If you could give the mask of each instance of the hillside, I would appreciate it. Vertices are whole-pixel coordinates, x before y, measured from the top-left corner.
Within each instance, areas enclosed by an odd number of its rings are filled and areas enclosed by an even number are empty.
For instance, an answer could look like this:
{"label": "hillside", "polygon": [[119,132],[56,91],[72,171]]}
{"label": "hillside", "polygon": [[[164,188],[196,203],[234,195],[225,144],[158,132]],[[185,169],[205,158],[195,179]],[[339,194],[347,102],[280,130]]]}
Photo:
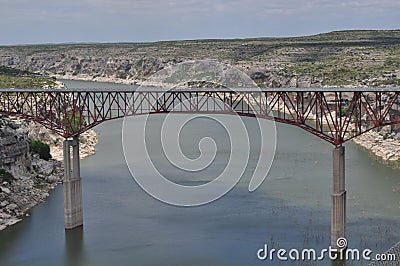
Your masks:
{"label": "hillside", "polygon": [[292,87],[345,86],[400,86],[400,29],[391,31],[341,31],[304,37],[288,38],[267,38],[220,40],[197,40],[145,43],[87,44],[34,45],[28,46],[0,46],[0,65],[48,75],[54,75],[73,78],[109,78],[135,82],[140,82],[161,69],[183,61],[205,59],[215,60],[233,65],[249,74],[256,82],[269,87],[288,86]]}
{"label": "hillside", "polygon": [[55,87],[59,86],[55,80],[51,78],[42,76],[43,75],[30,72],[25,70],[21,70],[4,66],[0,66],[0,88],[38,88],[51,87]]}

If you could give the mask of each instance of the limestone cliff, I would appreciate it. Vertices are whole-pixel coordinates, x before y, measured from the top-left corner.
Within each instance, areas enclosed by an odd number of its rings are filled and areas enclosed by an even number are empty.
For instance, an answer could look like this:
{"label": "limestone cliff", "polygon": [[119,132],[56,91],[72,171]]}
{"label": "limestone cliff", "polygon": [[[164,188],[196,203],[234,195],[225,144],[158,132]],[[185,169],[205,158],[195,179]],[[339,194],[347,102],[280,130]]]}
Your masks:
{"label": "limestone cliff", "polygon": [[2,117],[0,120],[0,169],[4,169],[16,174],[24,173],[31,170],[31,155],[29,152],[29,140],[27,135],[27,131],[21,128],[15,123],[8,119]]}
{"label": "limestone cliff", "polygon": [[146,43],[88,44],[71,44],[0,47],[0,65],[46,74],[70,78],[106,80],[131,83],[143,81],[159,70],[177,63],[190,60],[212,60],[233,65],[244,71],[257,83],[263,86],[272,87],[366,86],[400,86],[400,30],[394,31],[348,31],[334,32],[312,36],[289,38],[267,38],[224,40],[201,40]]}
{"label": "limestone cliff", "polygon": [[0,230],[1,230],[19,221],[30,208],[43,201],[49,196],[48,192],[56,186],[57,182],[61,181],[63,173],[61,163],[55,160],[51,160],[47,161],[40,159],[38,154],[32,154],[30,151],[30,140],[28,137],[28,129],[22,127],[7,117],[0,117],[0,168],[3,174],[7,172],[7,179],[0,178]]}

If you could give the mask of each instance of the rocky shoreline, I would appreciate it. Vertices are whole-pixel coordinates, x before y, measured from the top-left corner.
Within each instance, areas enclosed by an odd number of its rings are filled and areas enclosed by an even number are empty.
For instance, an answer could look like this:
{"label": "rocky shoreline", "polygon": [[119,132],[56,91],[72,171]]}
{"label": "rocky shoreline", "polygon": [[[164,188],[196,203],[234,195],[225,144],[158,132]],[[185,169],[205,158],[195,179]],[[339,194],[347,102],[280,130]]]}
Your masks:
{"label": "rocky shoreline", "polygon": [[15,224],[23,219],[23,217],[29,216],[28,211],[33,207],[40,203],[44,202],[49,195],[50,191],[53,190],[62,179],[63,173],[63,169],[61,163],[55,160],[45,161],[41,159],[35,153],[32,160],[33,171],[30,173],[15,175],[15,179],[11,183],[4,181],[0,187],[0,231],[10,226]]}
{"label": "rocky shoreline", "polygon": [[61,163],[53,159],[47,160],[41,159],[38,154],[32,154],[30,150],[30,145],[31,141],[28,136],[28,129],[23,127],[14,121],[7,117],[0,117],[0,167],[1,171],[0,180],[0,231],[20,221],[23,217],[28,215],[27,211],[36,205],[42,202],[49,196],[49,192],[62,180],[63,170]]}
{"label": "rocky shoreline", "polygon": [[400,133],[397,134],[393,133],[390,134],[388,133],[383,134],[382,132],[369,131],[353,139],[354,142],[359,145],[362,149],[366,151],[375,159],[394,169],[400,169]]}
{"label": "rocky shoreline", "polygon": [[123,79],[115,77],[96,77],[88,75],[82,74],[73,75],[71,74],[60,75],[56,74],[57,75],[51,75],[51,77],[55,78],[58,80],[65,80],[86,81],[99,82],[110,83],[121,84],[132,85],[136,85],[140,84],[141,81],[136,79]]}
{"label": "rocky shoreline", "polygon": [[[33,207],[45,201],[49,194],[63,179],[62,152],[62,144],[63,138],[52,133],[48,130],[31,122],[17,119],[13,120],[7,117],[0,117],[0,168],[5,170],[12,175],[12,179],[5,181],[0,179],[0,231],[21,221],[24,217],[29,216],[28,211]],[[80,141],[81,143],[81,158],[89,156],[95,153],[95,146],[98,141],[96,134],[92,129],[81,135]],[[41,159],[38,154],[31,154],[29,146],[31,139],[40,140],[50,145],[52,158],[48,161]]]}

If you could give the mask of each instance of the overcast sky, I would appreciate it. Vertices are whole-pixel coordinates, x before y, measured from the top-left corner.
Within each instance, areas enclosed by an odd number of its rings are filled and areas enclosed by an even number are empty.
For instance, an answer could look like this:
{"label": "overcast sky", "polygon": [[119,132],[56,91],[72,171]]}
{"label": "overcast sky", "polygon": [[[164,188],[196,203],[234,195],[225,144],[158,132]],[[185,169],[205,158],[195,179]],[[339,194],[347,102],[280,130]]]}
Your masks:
{"label": "overcast sky", "polygon": [[40,0],[0,0],[0,44],[52,43],[71,42],[121,42],[130,41],[137,42],[167,40],[217,38],[274,37],[307,35],[345,29],[400,29],[400,0],[228,0]]}

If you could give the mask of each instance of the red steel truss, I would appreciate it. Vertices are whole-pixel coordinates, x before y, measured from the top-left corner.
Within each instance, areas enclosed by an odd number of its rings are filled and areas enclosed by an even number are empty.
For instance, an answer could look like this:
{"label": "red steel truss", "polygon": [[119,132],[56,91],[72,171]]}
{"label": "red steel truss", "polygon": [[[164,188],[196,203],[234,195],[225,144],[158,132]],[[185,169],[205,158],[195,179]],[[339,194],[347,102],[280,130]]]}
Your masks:
{"label": "red steel truss", "polygon": [[316,88],[236,89],[176,89],[167,91],[155,88],[149,88],[144,90],[112,89],[0,89],[0,114],[19,117],[41,124],[55,133],[67,138],[77,135],[105,121],[132,115],[175,112],[180,113],[196,113],[235,114],[266,119],[273,119],[278,122],[297,126],[335,145],[340,145],[348,140],[374,128],[390,125],[397,130],[400,126],[400,88],[373,88],[367,89],[351,88]]}

